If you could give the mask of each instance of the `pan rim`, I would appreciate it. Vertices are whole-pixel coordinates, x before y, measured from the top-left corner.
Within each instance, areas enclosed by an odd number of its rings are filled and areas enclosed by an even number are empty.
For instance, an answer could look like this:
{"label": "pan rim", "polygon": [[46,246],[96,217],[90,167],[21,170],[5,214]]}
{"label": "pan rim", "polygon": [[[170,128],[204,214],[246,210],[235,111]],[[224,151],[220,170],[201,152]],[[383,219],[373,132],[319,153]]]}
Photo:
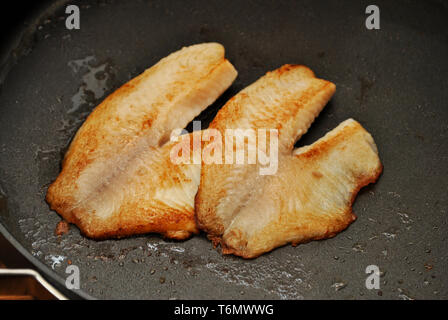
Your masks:
{"label": "pan rim", "polygon": [[[0,89],[16,61],[10,61],[11,52],[16,48],[20,46],[29,31],[42,19],[47,15],[51,14],[68,0],[60,0],[55,2],[46,1],[33,12],[28,12],[28,16],[24,17],[23,21],[27,20],[31,23],[15,28],[9,35],[9,40],[1,46],[3,52],[0,56]],[[66,288],[64,279],[42,262],[30,253],[13,235],[0,220],[0,232],[11,245],[35,267],[37,272],[58,289],[64,293],[69,299],[81,299],[94,300],[95,298],[81,289],[75,291]],[[20,59],[20,56],[15,59]]]}
{"label": "pan rim", "polygon": [[26,249],[22,245],[8,230],[0,221],[0,232],[6,239],[17,250],[31,263],[36,267],[38,272],[47,280],[51,283],[57,286],[57,289],[61,291],[70,298],[78,299],[95,300],[95,298],[83,290],[81,289],[76,290],[76,291],[66,288],[64,279],[35,257]]}

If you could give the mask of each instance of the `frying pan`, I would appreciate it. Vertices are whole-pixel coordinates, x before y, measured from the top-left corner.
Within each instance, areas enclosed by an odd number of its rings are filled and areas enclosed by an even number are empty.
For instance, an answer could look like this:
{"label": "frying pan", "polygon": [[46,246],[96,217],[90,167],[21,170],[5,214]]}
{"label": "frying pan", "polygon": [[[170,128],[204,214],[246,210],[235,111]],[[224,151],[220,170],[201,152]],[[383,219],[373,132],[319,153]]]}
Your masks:
{"label": "frying pan", "polygon": [[[368,30],[365,26],[367,1],[89,1],[69,2],[80,6],[80,30],[68,30],[65,26],[65,1],[43,2],[28,19],[26,25],[20,24],[2,50],[0,102],[0,230],[11,243],[32,262],[45,278],[70,298],[227,299],[448,299],[447,223],[448,97],[448,6],[442,1],[375,1],[380,10],[380,30]],[[62,157],[72,137],[94,106],[121,85],[181,46],[215,40],[225,46],[227,56],[239,72],[238,78],[222,97],[198,117],[205,127],[228,99],[268,71],[286,63],[305,64],[321,77],[337,84],[336,94],[297,146],[310,144],[347,118],[353,118],[361,122],[375,138],[385,170],[377,183],[361,190],[354,205],[358,220],[335,238],[292,247],[286,246],[253,260],[221,255],[202,234],[184,242],[167,241],[153,234],[118,240],[95,241],[83,237],[74,225],[64,237],[54,236],[54,230],[61,217],[50,210],[44,199],[48,185],[58,176]],[[68,264],[79,266],[81,290],[69,290],[64,287]],[[366,289],[366,268],[374,264],[381,270],[380,289]]]}

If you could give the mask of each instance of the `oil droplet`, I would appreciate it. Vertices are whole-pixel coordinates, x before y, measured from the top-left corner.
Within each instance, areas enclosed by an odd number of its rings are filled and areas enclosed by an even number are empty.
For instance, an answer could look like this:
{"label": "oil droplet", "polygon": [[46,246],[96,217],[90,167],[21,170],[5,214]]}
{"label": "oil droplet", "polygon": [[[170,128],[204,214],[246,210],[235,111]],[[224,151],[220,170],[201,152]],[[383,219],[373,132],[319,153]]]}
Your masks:
{"label": "oil droplet", "polygon": [[397,236],[396,231],[398,230],[395,228],[389,228],[389,229],[382,233],[388,240],[394,240]]}
{"label": "oil droplet", "polygon": [[414,298],[410,297],[403,289],[399,288],[397,289],[399,293],[398,297],[403,300],[414,300]]}
{"label": "oil droplet", "polygon": [[356,243],[352,246],[352,250],[356,252],[360,252],[364,253],[365,252],[364,245],[360,243]]}
{"label": "oil droplet", "polygon": [[337,282],[333,284],[330,286],[336,290],[334,291],[339,291],[343,289],[347,286],[347,284],[343,282]]}
{"label": "oil droplet", "polygon": [[96,60],[94,56],[87,56],[86,58],[69,61],[68,65],[76,75],[77,73],[84,72],[81,78],[82,83],[78,90],[72,98],[72,107],[66,113],[71,114],[77,111],[84,105],[93,106],[98,99],[102,98],[109,87],[110,81],[113,78],[114,74],[110,63],[105,63],[94,66]]}

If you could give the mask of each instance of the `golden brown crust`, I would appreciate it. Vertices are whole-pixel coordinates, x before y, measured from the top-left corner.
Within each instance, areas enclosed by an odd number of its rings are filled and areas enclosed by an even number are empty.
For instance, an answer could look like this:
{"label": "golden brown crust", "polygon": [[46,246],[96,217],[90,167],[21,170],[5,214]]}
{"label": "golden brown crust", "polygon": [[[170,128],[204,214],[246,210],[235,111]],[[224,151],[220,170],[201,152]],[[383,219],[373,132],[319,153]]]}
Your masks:
{"label": "golden brown crust", "polygon": [[[322,234],[312,237],[302,239],[298,241],[292,241],[290,245],[295,246],[317,240],[322,240],[334,237],[339,233],[346,229],[352,223],[357,219],[356,215],[352,212],[352,207],[357,195],[362,188],[377,181],[382,172],[383,167],[381,164],[379,168],[371,177],[360,178],[357,182],[357,186],[350,195],[350,205],[347,211],[343,216],[343,219],[330,222],[332,225],[332,231],[328,230]],[[245,259],[253,259],[276,248],[273,248],[268,251],[261,251],[256,253],[248,252],[244,249],[247,245],[247,241],[240,244],[240,248],[229,247],[224,240],[223,242],[221,237],[213,237],[213,243],[215,247],[219,244],[221,245],[221,252],[224,254],[231,254],[239,256]],[[233,237],[242,238],[242,234],[234,234]],[[309,224],[309,230],[314,228],[312,223]],[[288,245],[286,243],[281,246]]]}
{"label": "golden brown crust", "polygon": [[[276,70],[269,72],[264,76],[229,100],[220,110],[210,125],[210,128],[218,129],[223,137],[226,129],[252,128],[257,129],[277,129],[279,133],[280,153],[292,148],[300,131],[304,134],[314,119],[335,91],[335,85],[328,81],[315,78],[314,73],[307,67],[300,65],[285,65]],[[225,213],[231,216],[235,211],[231,208],[227,207],[218,212],[219,203],[228,196],[228,191],[235,186],[226,187],[226,180],[231,179],[253,180],[257,172],[256,166],[247,165],[244,170],[244,175],[239,175],[238,169],[233,165],[227,165],[203,164],[201,172],[201,180],[198,192],[195,198],[196,221],[200,229],[217,237],[223,234],[231,217],[224,217]],[[222,161],[225,164],[225,156],[223,152]],[[247,191],[240,188],[242,194]],[[303,85],[296,86],[300,81]]]}
{"label": "golden brown crust", "polygon": [[[264,227],[255,231],[245,229],[248,219],[252,218],[247,211],[241,213],[233,222],[222,238],[221,243],[225,254],[233,254],[246,258],[254,258],[279,246],[283,246],[289,242],[295,245],[313,240],[318,240],[332,237],[347,228],[356,218],[352,210],[352,205],[360,189],[368,184],[376,182],[383,169],[370,136],[360,124],[352,120],[347,120],[320,140],[302,150],[296,150],[297,154],[288,160],[284,159],[285,164],[265,189],[275,194],[271,203],[279,203],[278,210],[270,215]],[[320,168],[320,176],[316,178],[316,168]],[[322,202],[326,202],[324,206],[320,206]],[[268,208],[271,202],[266,202]],[[339,195],[328,196],[332,193]],[[283,202],[290,206],[281,205]],[[340,173],[335,176],[334,171]],[[245,205],[250,208],[251,203]],[[292,202],[295,206],[291,207]]]}
{"label": "golden brown crust", "polygon": [[215,100],[235,79],[236,71],[224,55],[224,48],[215,42],[187,47],[170,55],[140,75],[120,87],[95,108],[76,134],[64,158],[62,171],[54,183],[49,187],[46,198],[51,207],[69,222],[76,224],[84,235],[95,239],[118,238],[136,234],[155,232],[174,239],[184,239],[198,232],[194,219],[193,204],[199,178],[199,166],[176,165],[171,162],[170,156],[171,144],[167,142],[173,129],[185,127],[192,119]]}
{"label": "golden brown crust", "polygon": [[373,140],[360,124],[352,120],[346,121],[313,145],[292,151],[294,143],[305,132],[335,91],[335,86],[330,82],[316,78],[311,70],[302,66],[286,65],[269,73],[234,97],[220,110],[210,126],[223,132],[229,128],[274,128],[279,130],[279,170],[271,177],[259,177],[258,166],[246,165],[242,167],[227,165],[202,164],[201,181],[195,200],[196,221],[199,228],[207,233],[214,245],[221,244],[223,254],[233,254],[246,258],[253,258],[287,243],[297,244],[332,237],[348,227],[356,218],[352,211],[352,204],[360,188],[377,180],[382,169]]}

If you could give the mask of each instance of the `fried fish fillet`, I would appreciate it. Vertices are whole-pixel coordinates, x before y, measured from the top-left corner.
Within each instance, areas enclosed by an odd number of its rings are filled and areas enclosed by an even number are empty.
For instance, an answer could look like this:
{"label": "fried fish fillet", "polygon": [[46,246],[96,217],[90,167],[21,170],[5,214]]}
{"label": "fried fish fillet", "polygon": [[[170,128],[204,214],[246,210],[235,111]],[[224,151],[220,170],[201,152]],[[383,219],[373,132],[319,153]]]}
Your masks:
{"label": "fried fish fillet", "polygon": [[[267,74],[229,100],[221,109],[209,127],[218,130],[225,136],[225,129],[259,129],[266,128],[278,130],[279,158],[283,155],[290,155],[295,142],[305,133],[311,124],[335,92],[335,85],[330,82],[316,78],[311,70],[303,66],[285,65],[280,68]],[[203,164],[201,174],[201,180],[195,203],[197,220],[200,228],[207,232],[212,239],[215,235],[219,239],[251,194],[254,185],[261,178],[256,164],[228,164],[224,165],[216,164]]]}
{"label": "fried fish fillet", "polygon": [[294,245],[308,241],[329,238],[348,227],[357,218],[352,211],[352,205],[358,192],[363,186],[376,181],[382,170],[376,146],[370,134],[355,120],[350,119],[345,121],[314,144],[294,150],[293,155],[282,159],[277,174],[272,176],[266,176],[264,180],[255,190],[225,231],[222,237],[223,253],[232,253],[247,258],[256,257],[277,247],[290,243]]}
{"label": "fried fish fillet", "polygon": [[200,228],[206,231],[215,244],[220,243],[225,254],[231,253],[247,258],[253,258],[289,242],[294,244],[333,236],[347,227],[355,218],[351,206],[359,189],[363,186],[376,180],[382,169],[374,142],[370,135],[354,120],[348,120],[313,145],[293,150],[294,144],[307,130],[313,121],[335,92],[335,86],[330,82],[316,78],[311,70],[302,66],[286,65],[266,75],[239,93],[221,109],[210,127],[223,131],[227,128],[277,128],[279,133],[278,169],[276,174],[262,176],[257,169],[258,165],[232,165],[202,164],[201,179],[199,189],[195,199],[196,217]]}
{"label": "fried fish fillet", "polygon": [[192,119],[213,102],[229,87],[238,74],[231,63],[225,59],[223,46],[216,43],[205,43],[188,47],[171,54],[114,92],[96,107],[76,134],[64,159],[61,173],[48,189],[46,200],[66,220],[77,225],[86,236],[99,239],[154,232],[160,233],[169,238],[183,239],[198,231],[195,224],[193,203],[199,180],[199,166],[173,164],[170,160],[171,143],[167,142],[173,129],[184,128]]}

